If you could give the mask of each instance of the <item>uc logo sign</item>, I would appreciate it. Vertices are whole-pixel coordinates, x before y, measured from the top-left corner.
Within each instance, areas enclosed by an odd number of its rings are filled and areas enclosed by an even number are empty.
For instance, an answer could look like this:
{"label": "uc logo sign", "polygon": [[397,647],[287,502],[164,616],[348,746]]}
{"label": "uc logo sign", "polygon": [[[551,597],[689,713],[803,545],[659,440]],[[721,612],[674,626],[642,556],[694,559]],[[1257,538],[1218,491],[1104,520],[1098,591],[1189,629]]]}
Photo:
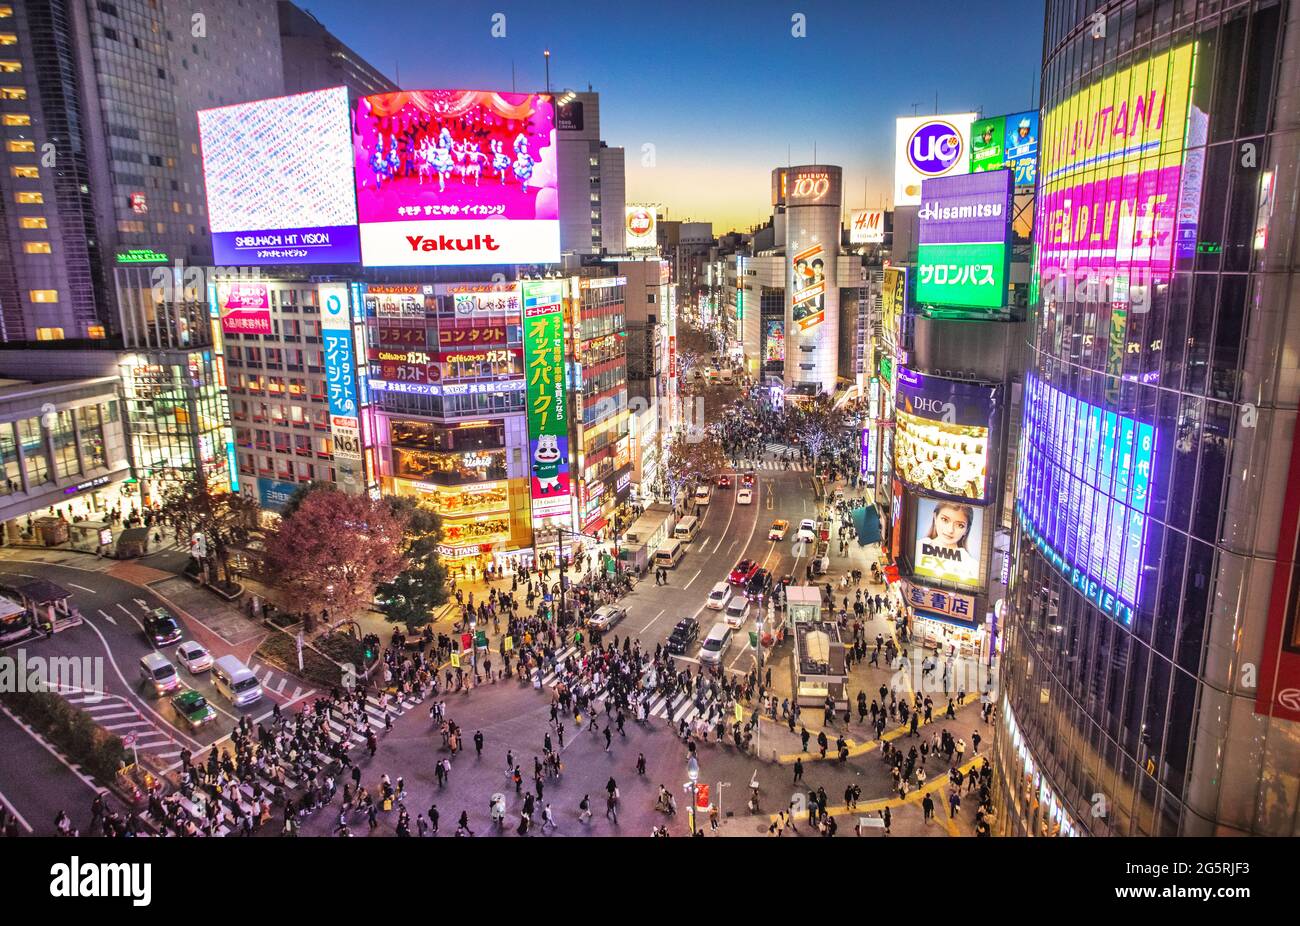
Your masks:
{"label": "uc logo sign", "polygon": [[908,160],[919,173],[930,175],[939,175],[948,171],[962,156],[964,147],[960,133],[954,126],[940,119],[920,125],[911,135],[906,148]]}

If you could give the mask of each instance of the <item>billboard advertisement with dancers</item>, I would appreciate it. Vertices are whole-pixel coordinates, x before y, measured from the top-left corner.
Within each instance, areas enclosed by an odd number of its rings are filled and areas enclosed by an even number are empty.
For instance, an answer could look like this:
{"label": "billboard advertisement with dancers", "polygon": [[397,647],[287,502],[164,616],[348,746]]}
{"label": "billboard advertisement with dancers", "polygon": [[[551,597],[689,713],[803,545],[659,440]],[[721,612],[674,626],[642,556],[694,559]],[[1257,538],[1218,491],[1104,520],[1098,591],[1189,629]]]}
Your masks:
{"label": "billboard advertisement with dancers", "polygon": [[389,93],[360,98],[353,109],[352,130],[357,203],[363,265],[379,266],[468,265],[559,262],[560,239],[554,99],[550,95],[458,90],[426,90]]}

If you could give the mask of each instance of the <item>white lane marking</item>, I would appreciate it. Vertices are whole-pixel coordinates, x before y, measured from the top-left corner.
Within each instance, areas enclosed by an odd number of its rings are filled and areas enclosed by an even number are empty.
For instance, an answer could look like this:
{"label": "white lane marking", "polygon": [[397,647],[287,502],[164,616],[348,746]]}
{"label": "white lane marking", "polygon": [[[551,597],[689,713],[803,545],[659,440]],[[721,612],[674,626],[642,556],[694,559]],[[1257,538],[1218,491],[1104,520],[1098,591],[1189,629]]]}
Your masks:
{"label": "white lane marking", "polygon": [[[108,659],[124,689],[128,692],[134,693],[135,689],[126,679],[117,663],[109,646],[101,631],[92,622],[87,622],[87,626],[98,636],[103,646]],[[163,730],[170,731],[175,731],[175,735],[187,741],[195,750],[202,748],[201,744],[196,740],[182,732],[169,723],[156,711],[141,700],[138,706],[158,720]]]}
{"label": "white lane marking", "polygon": [[12,803],[0,791],[0,805],[3,805],[13,817],[19,821],[29,834],[35,831],[32,827]]}
{"label": "white lane marking", "polygon": [[697,570],[690,580],[683,586],[683,590],[689,589],[690,586],[700,574],[702,572],[702,568]]}
{"label": "white lane marking", "polygon": [[638,633],[638,637],[647,630],[666,612],[666,608],[660,610]]}
{"label": "white lane marking", "polygon": [[68,583],[71,587],[76,588],[91,594],[97,594],[96,590],[83,586],[73,583]]}
{"label": "white lane marking", "polygon": [[97,609],[101,616],[109,622],[116,625],[116,620],[106,612],[102,609]]}
{"label": "white lane marking", "polygon": [[275,690],[277,694],[283,694],[284,689],[287,684],[288,678],[286,677],[282,677],[279,686]]}
{"label": "white lane marking", "polygon": [[116,604],[123,612],[125,614],[134,621],[143,633],[144,629],[142,622],[130,611],[122,604],[120,602]]}

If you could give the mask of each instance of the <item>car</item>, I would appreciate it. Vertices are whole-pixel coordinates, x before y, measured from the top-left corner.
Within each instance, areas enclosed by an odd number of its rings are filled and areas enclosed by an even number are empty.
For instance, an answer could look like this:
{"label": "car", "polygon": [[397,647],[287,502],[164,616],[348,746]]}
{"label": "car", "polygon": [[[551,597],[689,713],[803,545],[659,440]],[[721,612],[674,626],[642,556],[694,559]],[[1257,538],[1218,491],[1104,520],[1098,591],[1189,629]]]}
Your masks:
{"label": "car", "polygon": [[744,597],[736,596],[729,603],[724,612],[724,621],[728,627],[738,629],[742,626],[748,616],[749,608],[749,601]]}
{"label": "car", "polygon": [[747,488],[743,488],[738,491],[736,500],[738,504],[743,504],[745,505],[752,504],[753,500],[753,493],[752,489]]}
{"label": "car", "polygon": [[814,542],[816,539],[816,526],[814,520],[806,518],[802,520],[796,535],[796,541],[801,542]]}
{"label": "car", "polygon": [[680,620],[675,626],[668,639],[667,644],[668,651],[673,654],[680,655],[685,654],[692,643],[697,639],[699,631],[699,625],[696,619],[688,617]]}
{"label": "car", "polygon": [[588,621],[588,625],[593,629],[604,630],[613,626],[626,616],[626,608],[614,605],[604,605],[597,609]]}
{"label": "car", "polygon": [[779,541],[784,539],[788,530],[789,522],[783,519],[779,519],[774,522],[771,527],[768,534],[768,539]]}
{"label": "car", "polygon": [[752,599],[756,598],[760,599],[767,593],[771,580],[771,573],[766,568],[759,568],[751,577],[746,585],[746,596]]}
{"label": "car", "polygon": [[731,488],[732,485],[730,476],[724,474],[719,477],[716,484],[718,489],[726,489]]}
{"label": "car", "polygon": [[146,637],[153,646],[162,646],[177,642],[181,639],[182,633],[179,621],[164,608],[156,608],[144,621],[144,631]]}
{"label": "car", "polygon": [[747,559],[743,559],[738,562],[729,575],[728,581],[737,585],[741,585],[748,581],[748,578],[757,567],[757,565],[754,561]]}
{"label": "car", "polygon": [[731,598],[731,589],[727,582],[719,582],[712,588],[706,601],[706,607],[715,610],[723,610]]}
{"label": "car", "polygon": [[217,712],[198,691],[188,689],[178,694],[171,699],[171,703],[179,715],[184,719],[191,729],[196,729],[217,719]]}
{"label": "car", "polygon": [[187,668],[191,674],[196,674],[210,670],[213,664],[213,657],[203,646],[195,641],[184,641],[176,648],[176,657],[178,662]]}
{"label": "car", "polygon": [[755,481],[755,474],[752,472],[745,472],[741,478],[741,485],[745,488],[753,488]]}
{"label": "car", "polygon": [[694,497],[696,505],[705,505],[709,504],[711,493],[709,487],[701,485],[695,490]]}
{"label": "car", "polygon": [[780,580],[780,584],[787,587],[794,583],[794,578],[792,574],[787,573],[782,575]]}

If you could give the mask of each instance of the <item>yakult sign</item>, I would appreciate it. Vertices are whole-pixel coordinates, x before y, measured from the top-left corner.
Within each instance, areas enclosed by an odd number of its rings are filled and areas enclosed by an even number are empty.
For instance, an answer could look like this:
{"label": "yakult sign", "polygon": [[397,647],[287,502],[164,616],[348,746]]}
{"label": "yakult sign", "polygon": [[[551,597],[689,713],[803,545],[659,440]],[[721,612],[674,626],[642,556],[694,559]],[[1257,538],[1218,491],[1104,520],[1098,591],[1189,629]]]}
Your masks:
{"label": "yakult sign", "polygon": [[896,120],[896,150],[894,206],[919,204],[921,200],[921,184],[924,179],[969,172],[969,150],[971,126],[975,117],[974,112],[926,117],[901,117]]}

